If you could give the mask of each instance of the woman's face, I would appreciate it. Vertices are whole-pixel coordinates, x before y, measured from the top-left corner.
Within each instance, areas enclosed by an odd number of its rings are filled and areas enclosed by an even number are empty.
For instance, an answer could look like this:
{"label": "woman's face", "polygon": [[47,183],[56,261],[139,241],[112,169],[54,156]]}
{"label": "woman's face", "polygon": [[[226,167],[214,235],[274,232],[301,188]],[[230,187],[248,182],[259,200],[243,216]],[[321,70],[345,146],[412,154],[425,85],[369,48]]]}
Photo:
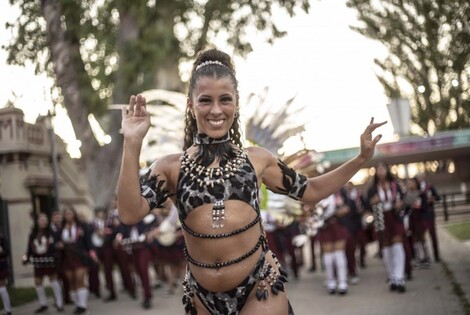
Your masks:
{"label": "woman's face", "polygon": [[43,229],[47,228],[49,221],[48,223],[48,219],[47,216],[43,215],[40,215],[37,220],[38,227],[41,229]]}
{"label": "woman's face", "polygon": [[225,135],[229,130],[233,123],[237,109],[237,94],[231,79],[227,77],[217,79],[213,77],[202,77],[197,80],[191,99],[187,102],[196,120],[198,132],[213,138],[219,138]]}
{"label": "woman's face", "polygon": [[417,189],[418,188],[415,181],[412,179],[408,179],[406,182],[406,186],[408,190],[413,191]]}
{"label": "woman's face", "polygon": [[387,168],[383,165],[378,165],[376,168],[376,172],[378,179],[386,179],[387,175]]}
{"label": "woman's face", "polygon": [[68,209],[67,208],[64,212],[64,218],[66,222],[70,222],[68,223],[74,222],[74,212],[72,210]]}

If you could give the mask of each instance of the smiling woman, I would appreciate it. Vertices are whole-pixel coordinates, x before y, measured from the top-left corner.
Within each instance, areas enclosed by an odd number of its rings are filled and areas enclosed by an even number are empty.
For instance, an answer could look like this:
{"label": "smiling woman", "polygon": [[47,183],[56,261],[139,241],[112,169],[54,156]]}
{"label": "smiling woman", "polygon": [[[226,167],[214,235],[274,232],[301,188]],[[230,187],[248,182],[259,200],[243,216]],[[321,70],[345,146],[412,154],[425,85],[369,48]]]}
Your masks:
{"label": "smiling woman", "polygon": [[375,129],[383,125],[372,120],[361,136],[361,150],[359,155],[331,172],[315,178],[307,178],[291,169],[268,150],[258,147],[244,148],[240,136],[238,83],[231,60],[227,54],[216,49],[200,51],[194,63],[188,90],[185,123],[184,152],[165,156],[153,163],[146,175],[139,179],[138,163],[143,140],[150,127],[150,114],[147,110],[146,99],[141,95],[131,96],[129,106],[122,109],[122,130],[124,138],[124,148],[118,187],[118,208],[121,221],[126,224],[133,224],[141,220],[154,208],[162,206],[168,198],[176,205],[185,240],[184,252],[187,262],[187,270],[183,284],[184,290],[183,303],[186,314],[238,314],[242,311],[248,314],[294,314],[285,291],[286,273],[275,256],[269,249],[261,222],[259,202],[259,189],[263,183],[271,191],[311,204],[315,203],[338,190],[372,157],[375,147],[381,136],[371,136]]}

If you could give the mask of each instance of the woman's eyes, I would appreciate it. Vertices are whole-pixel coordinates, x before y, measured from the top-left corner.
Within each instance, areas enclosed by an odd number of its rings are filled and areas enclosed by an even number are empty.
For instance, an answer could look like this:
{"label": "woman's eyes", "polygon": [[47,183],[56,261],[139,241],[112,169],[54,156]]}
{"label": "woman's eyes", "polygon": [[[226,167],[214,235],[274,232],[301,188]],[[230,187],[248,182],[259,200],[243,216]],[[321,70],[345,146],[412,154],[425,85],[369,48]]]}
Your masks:
{"label": "woman's eyes", "polygon": [[[233,101],[232,97],[223,97],[219,100],[223,103],[229,103]],[[203,98],[199,100],[199,103],[206,104],[213,102],[212,101],[212,100],[208,98]]]}

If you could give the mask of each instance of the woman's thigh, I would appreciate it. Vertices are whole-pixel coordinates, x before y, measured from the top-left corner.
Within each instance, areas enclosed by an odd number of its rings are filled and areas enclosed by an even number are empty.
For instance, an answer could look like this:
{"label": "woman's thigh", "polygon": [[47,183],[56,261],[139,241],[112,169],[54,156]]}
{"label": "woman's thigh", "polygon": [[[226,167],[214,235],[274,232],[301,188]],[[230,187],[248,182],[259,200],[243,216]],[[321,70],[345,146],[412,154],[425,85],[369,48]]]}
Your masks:
{"label": "woman's thigh", "polygon": [[[276,296],[269,290],[269,295],[267,299],[259,301],[253,294],[250,294],[250,297],[242,309],[240,313],[242,315],[258,314],[281,315],[288,315],[288,304],[287,293],[280,291]],[[256,287],[255,289],[252,291],[256,291]]]}

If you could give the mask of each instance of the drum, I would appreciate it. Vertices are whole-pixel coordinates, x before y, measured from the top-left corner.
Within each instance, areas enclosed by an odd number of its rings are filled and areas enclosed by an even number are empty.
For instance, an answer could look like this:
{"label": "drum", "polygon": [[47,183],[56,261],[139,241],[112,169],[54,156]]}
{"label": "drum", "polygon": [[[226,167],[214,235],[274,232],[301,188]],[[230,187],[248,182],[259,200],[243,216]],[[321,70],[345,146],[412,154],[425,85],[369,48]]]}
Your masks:
{"label": "drum", "polygon": [[93,245],[98,248],[101,247],[104,243],[104,237],[100,236],[95,232],[93,232],[91,236],[91,240]]}
{"label": "drum", "polygon": [[160,232],[156,238],[159,243],[164,246],[170,246],[174,244],[177,238],[176,231],[176,227],[172,225],[169,221],[165,220],[160,224],[159,229]]}

